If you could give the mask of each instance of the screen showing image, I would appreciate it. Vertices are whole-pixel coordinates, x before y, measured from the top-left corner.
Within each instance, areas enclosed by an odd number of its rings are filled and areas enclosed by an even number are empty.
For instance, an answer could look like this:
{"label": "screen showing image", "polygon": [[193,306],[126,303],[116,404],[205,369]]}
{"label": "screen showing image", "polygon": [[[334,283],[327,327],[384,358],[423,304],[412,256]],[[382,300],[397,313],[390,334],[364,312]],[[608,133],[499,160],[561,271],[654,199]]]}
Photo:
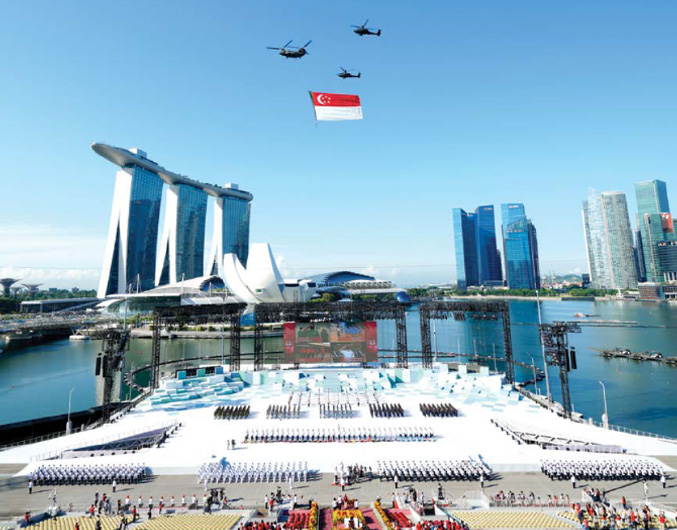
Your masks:
{"label": "screen showing image", "polygon": [[284,363],[323,363],[376,362],[378,358],[377,329],[376,321],[369,322],[315,323],[283,323]]}

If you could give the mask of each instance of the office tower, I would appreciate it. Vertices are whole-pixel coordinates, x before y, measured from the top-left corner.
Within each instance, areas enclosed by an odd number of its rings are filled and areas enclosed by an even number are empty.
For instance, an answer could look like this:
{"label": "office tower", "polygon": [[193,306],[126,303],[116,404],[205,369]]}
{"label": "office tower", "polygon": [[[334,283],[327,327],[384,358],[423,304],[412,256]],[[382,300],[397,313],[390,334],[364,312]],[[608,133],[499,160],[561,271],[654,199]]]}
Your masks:
{"label": "office tower", "polygon": [[604,192],[597,194],[594,190],[590,190],[588,200],[583,202],[583,220],[589,265],[593,287],[608,289],[626,289],[637,288],[637,270],[635,264],[634,254],[635,250],[625,194],[621,192]]}
{"label": "office tower", "polygon": [[642,261],[639,265],[645,272],[646,281],[653,282],[663,281],[658,254],[657,245],[660,241],[676,240],[671,218],[666,183],[660,180],[650,180],[634,184],[638,211],[638,226],[641,237],[641,243],[637,246],[642,248],[642,254],[638,256]]}
{"label": "office tower", "polygon": [[537,231],[531,220],[527,220],[527,228],[529,240],[530,254],[530,260],[533,265],[535,288],[539,290],[541,285],[540,272],[540,266],[538,250]]}
{"label": "office tower", "polygon": [[502,273],[500,259],[497,247],[494,211],[493,205],[484,205],[478,207],[475,211],[475,229],[477,257],[478,281],[480,285],[502,285]]}
{"label": "office tower", "polygon": [[160,254],[156,276],[156,285],[163,285],[202,276],[204,263],[205,225],[208,196],[203,190],[185,184],[175,184],[167,187],[166,196],[163,234],[161,239]]}
{"label": "office tower", "polygon": [[249,236],[250,214],[252,195],[247,192],[240,190],[236,184],[226,184],[224,194],[216,199],[214,206],[214,225],[212,239],[212,247],[208,264],[208,268],[212,274],[223,277],[223,260],[224,254],[234,253],[245,268],[247,263],[249,250]]}
{"label": "office tower", "polygon": [[477,251],[477,246],[475,214],[471,213],[470,214],[459,208],[455,208],[452,213],[453,219],[455,250],[456,257],[457,283],[459,290],[467,289],[467,287],[479,285],[479,277]]}
{"label": "office tower", "polygon": [[535,228],[531,222],[526,216],[523,204],[519,203],[502,204],[503,255],[505,266],[507,284],[510,289],[536,289],[540,284],[540,280],[537,276],[540,268],[537,262],[538,258],[538,253]]}

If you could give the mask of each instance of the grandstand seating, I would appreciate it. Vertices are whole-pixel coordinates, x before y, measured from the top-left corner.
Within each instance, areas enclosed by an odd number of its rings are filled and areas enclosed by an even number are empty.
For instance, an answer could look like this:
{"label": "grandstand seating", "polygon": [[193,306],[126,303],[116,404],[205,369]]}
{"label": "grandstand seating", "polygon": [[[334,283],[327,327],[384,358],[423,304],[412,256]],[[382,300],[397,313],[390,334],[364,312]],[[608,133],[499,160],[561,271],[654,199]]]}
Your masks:
{"label": "grandstand seating", "polygon": [[[161,516],[142,523],[134,529],[136,530],[230,530],[237,524],[241,516],[234,514],[217,514],[209,515],[187,514],[188,515],[168,516]],[[71,527],[66,530],[73,530]]]}
{"label": "grandstand seating", "polygon": [[120,520],[120,516],[102,516],[98,518],[92,518],[83,516],[77,517],[66,516],[64,517],[58,517],[44,520],[31,526],[31,530],[73,530],[77,521],[81,530],[95,530],[96,519],[100,520],[102,530],[118,530]]}
{"label": "grandstand seating", "polygon": [[571,529],[571,525],[569,522],[538,511],[496,511],[477,510],[473,511],[454,511],[453,515],[468,524],[472,528],[495,529],[508,529],[512,528],[527,529],[546,529],[564,528]]}

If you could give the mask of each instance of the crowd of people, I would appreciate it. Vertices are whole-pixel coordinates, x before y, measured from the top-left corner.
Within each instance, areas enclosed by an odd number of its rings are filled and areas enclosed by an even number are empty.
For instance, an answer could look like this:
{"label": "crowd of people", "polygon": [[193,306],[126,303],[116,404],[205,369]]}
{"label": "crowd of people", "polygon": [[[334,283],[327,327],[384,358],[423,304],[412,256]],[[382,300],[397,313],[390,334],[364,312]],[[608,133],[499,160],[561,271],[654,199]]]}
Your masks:
{"label": "crowd of people", "polygon": [[397,418],[404,417],[404,410],[400,403],[389,404],[369,403],[369,409],[371,417],[384,418]]}
{"label": "crowd of people", "polygon": [[214,419],[224,419],[228,420],[237,419],[245,419],[249,417],[250,413],[250,405],[244,405],[232,406],[219,406],[215,409],[214,414]]}
{"label": "crowd of people", "polygon": [[665,473],[659,464],[646,460],[600,459],[598,460],[556,460],[542,461],[541,466],[542,472],[552,480],[570,480],[575,488],[576,480],[661,480]]}
{"label": "crowd of people", "polygon": [[373,472],[371,467],[363,466],[358,464],[348,465],[346,467],[342,461],[340,464],[335,467],[333,485],[340,485],[344,486],[367,480],[373,479]]}
{"label": "crowd of people", "polygon": [[426,417],[454,417],[458,416],[458,410],[452,405],[448,403],[433,404],[429,404],[421,403],[419,406],[422,414]]}
{"label": "crowd of people", "polygon": [[479,481],[483,483],[489,477],[490,471],[483,463],[473,460],[460,460],[456,461],[377,461],[377,471],[381,480],[393,480],[396,485],[400,480],[429,481]]}
{"label": "crowd of people", "polygon": [[274,443],[278,442],[293,443],[318,443],[341,442],[390,442],[394,441],[407,442],[430,441],[434,440],[434,433],[431,428],[421,427],[371,428],[366,427],[354,428],[338,428],[332,429],[309,428],[303,429],[289,429],[285,428],[275,429],[254,429],[246,431],[244,443]]}
{"label": "crowd of people", "polygon": [[266,419],[299,419],[301,414],[301,408],[299,404],[288,404],[286,405],[268,405],[266,412]]}
{"label": "crowd of people", "polygon": [[558,494],[549,494],[544,498],[535,495],[533,491],[527,494],[523,491],[516,493],[511,491],[505,492],[502,490],[490,498],[490,506],[501,507],[550,507],[569,506],[571,503],[569,495],[562,493]]}
{"label": "crowd of people", "polygon": [[229,463],[222,461],[202,464],[198,471],[198,482],[206,484],[217,483],[271,482],[289,482],[291,486],[295,482],[304,482],[308,480],[309,472],[307,462],[260,462],[247,464],[243,463]]}
{"label": "crowd of people", "polygon": [[661,509],[654,518],[649,507],[645,505],[641,509],[628,507],[624,497],[619,509],[605,502],[595,501],[582,505],[578,503],[572,503],[571,508],[583,529],[606,529],[611,530],[630,529],[634,530],[655,528],[652,522],[657,522],[660,529],[665,530],[667,522],[666,514]]}
{"label": "crowd of people", "polygon": [[36,485],[87,485],[120,483],[130,484],[140,482],[147,475],[146,466],[138,464],[105,464],[101,465],[41,465],[29,474],[29,480]]}

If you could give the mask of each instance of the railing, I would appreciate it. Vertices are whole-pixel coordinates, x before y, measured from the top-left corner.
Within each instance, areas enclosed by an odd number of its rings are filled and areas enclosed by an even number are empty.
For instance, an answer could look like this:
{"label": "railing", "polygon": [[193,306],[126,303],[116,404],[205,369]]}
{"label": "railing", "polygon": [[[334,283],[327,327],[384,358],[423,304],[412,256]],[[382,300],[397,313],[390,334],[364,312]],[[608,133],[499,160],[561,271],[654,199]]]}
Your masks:
{"label": "railing", "polygon": [[28,438],[0,446],[0,452],[13,448],[21,446],[28,445],[65,436],[66,434],[65,430],[60,431],[41,436]]}
{"label": "railing", "polygon": [[[618,432],[653,438],[662,441],[677,444],[677,439],[658,434],[611,424],[606,425],[591,418],[587,419],[580,417],[575,417],[571,419],[577,423],[588,424]],[[516,390],[521,394],[530,399],[544,408],[561,415],[561,406],[557,403],[548,405],[546,399],[535,395],[531,392],[525,389],[517,387]]]}
{"label": "railing", "polygon": [[677,439],[658,434],[626,427],[610,424],[607,426],[590,418],[587,420],[581,420],[581,423],[588,423],[595,426],[619,432],[652,438],[669,443],[677,444]]}

